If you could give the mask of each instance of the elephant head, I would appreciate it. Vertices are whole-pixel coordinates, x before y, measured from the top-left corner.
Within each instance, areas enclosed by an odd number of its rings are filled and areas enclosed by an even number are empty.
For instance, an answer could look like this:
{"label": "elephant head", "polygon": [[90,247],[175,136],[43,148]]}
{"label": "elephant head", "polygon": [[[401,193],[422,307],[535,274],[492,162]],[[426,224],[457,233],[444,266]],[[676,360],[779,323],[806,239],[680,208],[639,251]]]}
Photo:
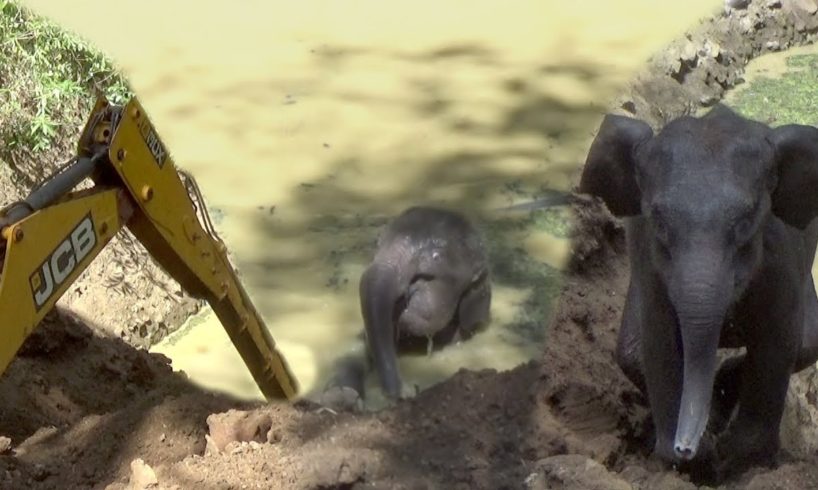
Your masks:
{"label": "elephant head", "polygon": [[445,275],[437,275],[431,272],[414,273],[415,264],[403,262],[399,259],[408,252],[397,247],[384,252],[393,259],[379,259],[368,266],[361,277],[360,290],[361,309],[368,343],[368,350],[371,354],[385,394],[393,399],[401,396],[401,383],[396,361],[398,340],[402,333],[418,337],[430,337],[449,326],[455,316],[463,287],[455,278]]}
{"label": "elephant head", "polygon": [[[615,216],[642,218],[647,229],[649,255],[643,257],[674,311],[682,349],[683,379],[673,450],[678,460],[690,460],[695,456],[708,422],[721,328],[728,314],[749,284],[762,260],[764,228],[771,219],[779,219],[791,226],[804,230],[818,211],[818,128],[793,124],[774,128],[743,118],[725,106],[718,105],[702,118],[687,116],[671,121],[656,135],[644,121],[617,115],[606,115],[588,153],[578,192],[599,196]],[[652,361],[645,359],[645,370]]]}
{"label": "elephant head", "polygon": [[475,227],[464,216],[451,210],[415,205],[405,211],[390,223],[379,238],[375,257],[361,276],[359,292],[368,348],[385,394],[393,399],[401,395],[401,382],[397,366],[397,346],[401,336],[432,339],[438,334],[461,334],[486,321],[491,298],[488,274],[488,260],[482,238]]}

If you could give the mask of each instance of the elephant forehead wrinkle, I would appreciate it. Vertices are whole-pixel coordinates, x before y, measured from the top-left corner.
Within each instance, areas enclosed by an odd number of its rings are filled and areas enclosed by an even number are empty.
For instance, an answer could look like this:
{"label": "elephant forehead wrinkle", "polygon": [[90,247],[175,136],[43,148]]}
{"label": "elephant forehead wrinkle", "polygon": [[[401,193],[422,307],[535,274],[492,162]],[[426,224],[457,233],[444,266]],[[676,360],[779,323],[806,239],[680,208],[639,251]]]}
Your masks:
{"label": "elephant forehead wrinkle", "polygon": [[694,184],[679,184],[672,187],[654,202],[654,206],[665,216],[675,216],[687,222],[695,222],[706,224],[727,220],[732,220],[750,213],[754,208],[755,202],[748,193],[735,186],[728,183],[720,184],[716,181],[708,185]]}
{"label": "elephant forehead wrinkle", "polygon": [[754,188],[755,179],[749,179],[735,171],[731,165],[710,161],[697,160],[693,162],[676,163],[668,162],[656,183],[658,188],[679,189],[686,193],[699,193],[709,197],[712,201],[716,195],[720,199],[747,199],[746,195]]}
{"label": "elephant forehead wrinkle", "polygon": [[671,127],[661,134],[651,152],[654,160],[661,160],[668,168],[693,168],[699,170],[703,168],[722,168],[729,169],[733,172],[756,173],[767,165],[752,164],[759,162],[769,163],[773,157],[773,150],[760,128],[754,125],[736,124],[736,122],[714,119],[686,119],[683,124]]}

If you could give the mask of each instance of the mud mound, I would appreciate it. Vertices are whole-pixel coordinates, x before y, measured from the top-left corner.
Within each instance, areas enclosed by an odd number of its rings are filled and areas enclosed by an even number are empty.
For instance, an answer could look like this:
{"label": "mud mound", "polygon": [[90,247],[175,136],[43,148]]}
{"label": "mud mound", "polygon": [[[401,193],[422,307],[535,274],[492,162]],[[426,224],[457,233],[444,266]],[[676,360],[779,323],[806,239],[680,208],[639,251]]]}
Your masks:
{"label": "mud mound", "polygon": [[147,452],[164,461],[177,460],[204,449],[205,420],[210,413],[242,405],[225,397],[207,394],[193,389],[181,375],[171,370],[169,358],[136,350],[118,338],[101,336],[73,318],[70,313],[58,310],[50,314],[24,345],[19,355],[0,379],[0,435],[9,439],[9,448],[0,455],[0,488],[81,488],[125,474],[131,459]]}

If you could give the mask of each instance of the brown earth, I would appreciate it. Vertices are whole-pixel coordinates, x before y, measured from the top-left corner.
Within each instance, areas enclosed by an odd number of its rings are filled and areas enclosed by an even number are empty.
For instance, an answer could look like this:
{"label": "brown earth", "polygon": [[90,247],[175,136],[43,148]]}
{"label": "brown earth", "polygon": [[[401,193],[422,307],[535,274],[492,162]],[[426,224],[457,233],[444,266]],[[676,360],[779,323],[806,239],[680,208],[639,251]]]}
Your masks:
{"label": "brown earth", "polygon": [[[121,307],[115,317],[89,320],[81,308],[61,307],[39,327],[0,381],[0,488],[283,488],[457,488],[680,489],[697,488],[684,477],[648,457],[650,432],[645,401],[624,378],[612,358],[628,273],[621,227],[596,203],[576,207],[578,219],[571,263],[554,316],[548,320],[547,340],[541,358],[507,372],[463,372],[392,408],[373,413],[335,413],[309,403],[267,405],[242,403],[224,396],[205,393],[171,369],[168,359],[132,347],[141,342],[123,334],[147,325],[142,339],[152,335],[144,316],[156,325],[170,320]],[[623,111],[634,113],[658,126],[669,119],[717,100],[738,81],[745,62],[760,53],[811,41],[818,22],[810,1],[752,3],[748,11],[733,12],[705,23],[656,59],[619,102]],[[818,488],[818,460],[804,434],[815,433],[815,369],[794,378],[784,428],[785,448],[776,469],[753,469],[722,489]],[[136,284],[144,298],[156,293],[161,311],[183,317],[185,309],[167,298],[148,281]],[[95,297],[101,303],[110,295],[90,285],[83,290],[90,305]],[[113,271],[100,271],[88,283]]]}
{"label": "brown earth", "polygon": [[[197,312],[203,303],[182,291],[179,285],[152,260],[146,250],[128,230],[122,230],[103,250],[59,301],[58,305],[66,308],[95,328],[99,327],[105,332],[114,334],[134,346],[147,348],[181,325],[187,317]],[[56,171],[68,155],[72,154],[84,124],[84,115],[91,111],[89,106],[86,111],[77,110],[73,117],[77,124],[63,126],[55,145],[35,159],[23,148],[3,148],[0,152],[0,193],[6,204],[26,197],[34,184]],[[29,161],[28,166],[16,162]]]}

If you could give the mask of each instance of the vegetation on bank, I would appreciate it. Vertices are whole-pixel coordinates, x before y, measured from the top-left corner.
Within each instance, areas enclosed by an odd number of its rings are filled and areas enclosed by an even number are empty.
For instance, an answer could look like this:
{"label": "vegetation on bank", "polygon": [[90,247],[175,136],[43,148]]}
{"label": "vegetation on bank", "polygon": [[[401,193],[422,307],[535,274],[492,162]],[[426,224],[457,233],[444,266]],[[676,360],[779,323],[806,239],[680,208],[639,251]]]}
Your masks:
{"label": "vegetation on bank", "polygon": [[818,98],[818,54],[814,53],[791,55],[784,52],[766,56],[785,56],[786,71],[757,77],[744,87],[738,89],[728,102],[745,116],[776,126],[794,123],[812,125],[818,125],[818,107],[815,103]]}
{"label": "vegetation on bank", "polygon": [[17,175],[25,181],[33,181],[51,170],[58,162],[67,159],[76,144],[75,140],[99,92],[116,103],[120,103],[131,95],[131,91],[126,81],[114,65],[99,51],[78,36],[61,28],[53,22],[35,14],[15,1],[0,0],[0,160],[11,166]]}

